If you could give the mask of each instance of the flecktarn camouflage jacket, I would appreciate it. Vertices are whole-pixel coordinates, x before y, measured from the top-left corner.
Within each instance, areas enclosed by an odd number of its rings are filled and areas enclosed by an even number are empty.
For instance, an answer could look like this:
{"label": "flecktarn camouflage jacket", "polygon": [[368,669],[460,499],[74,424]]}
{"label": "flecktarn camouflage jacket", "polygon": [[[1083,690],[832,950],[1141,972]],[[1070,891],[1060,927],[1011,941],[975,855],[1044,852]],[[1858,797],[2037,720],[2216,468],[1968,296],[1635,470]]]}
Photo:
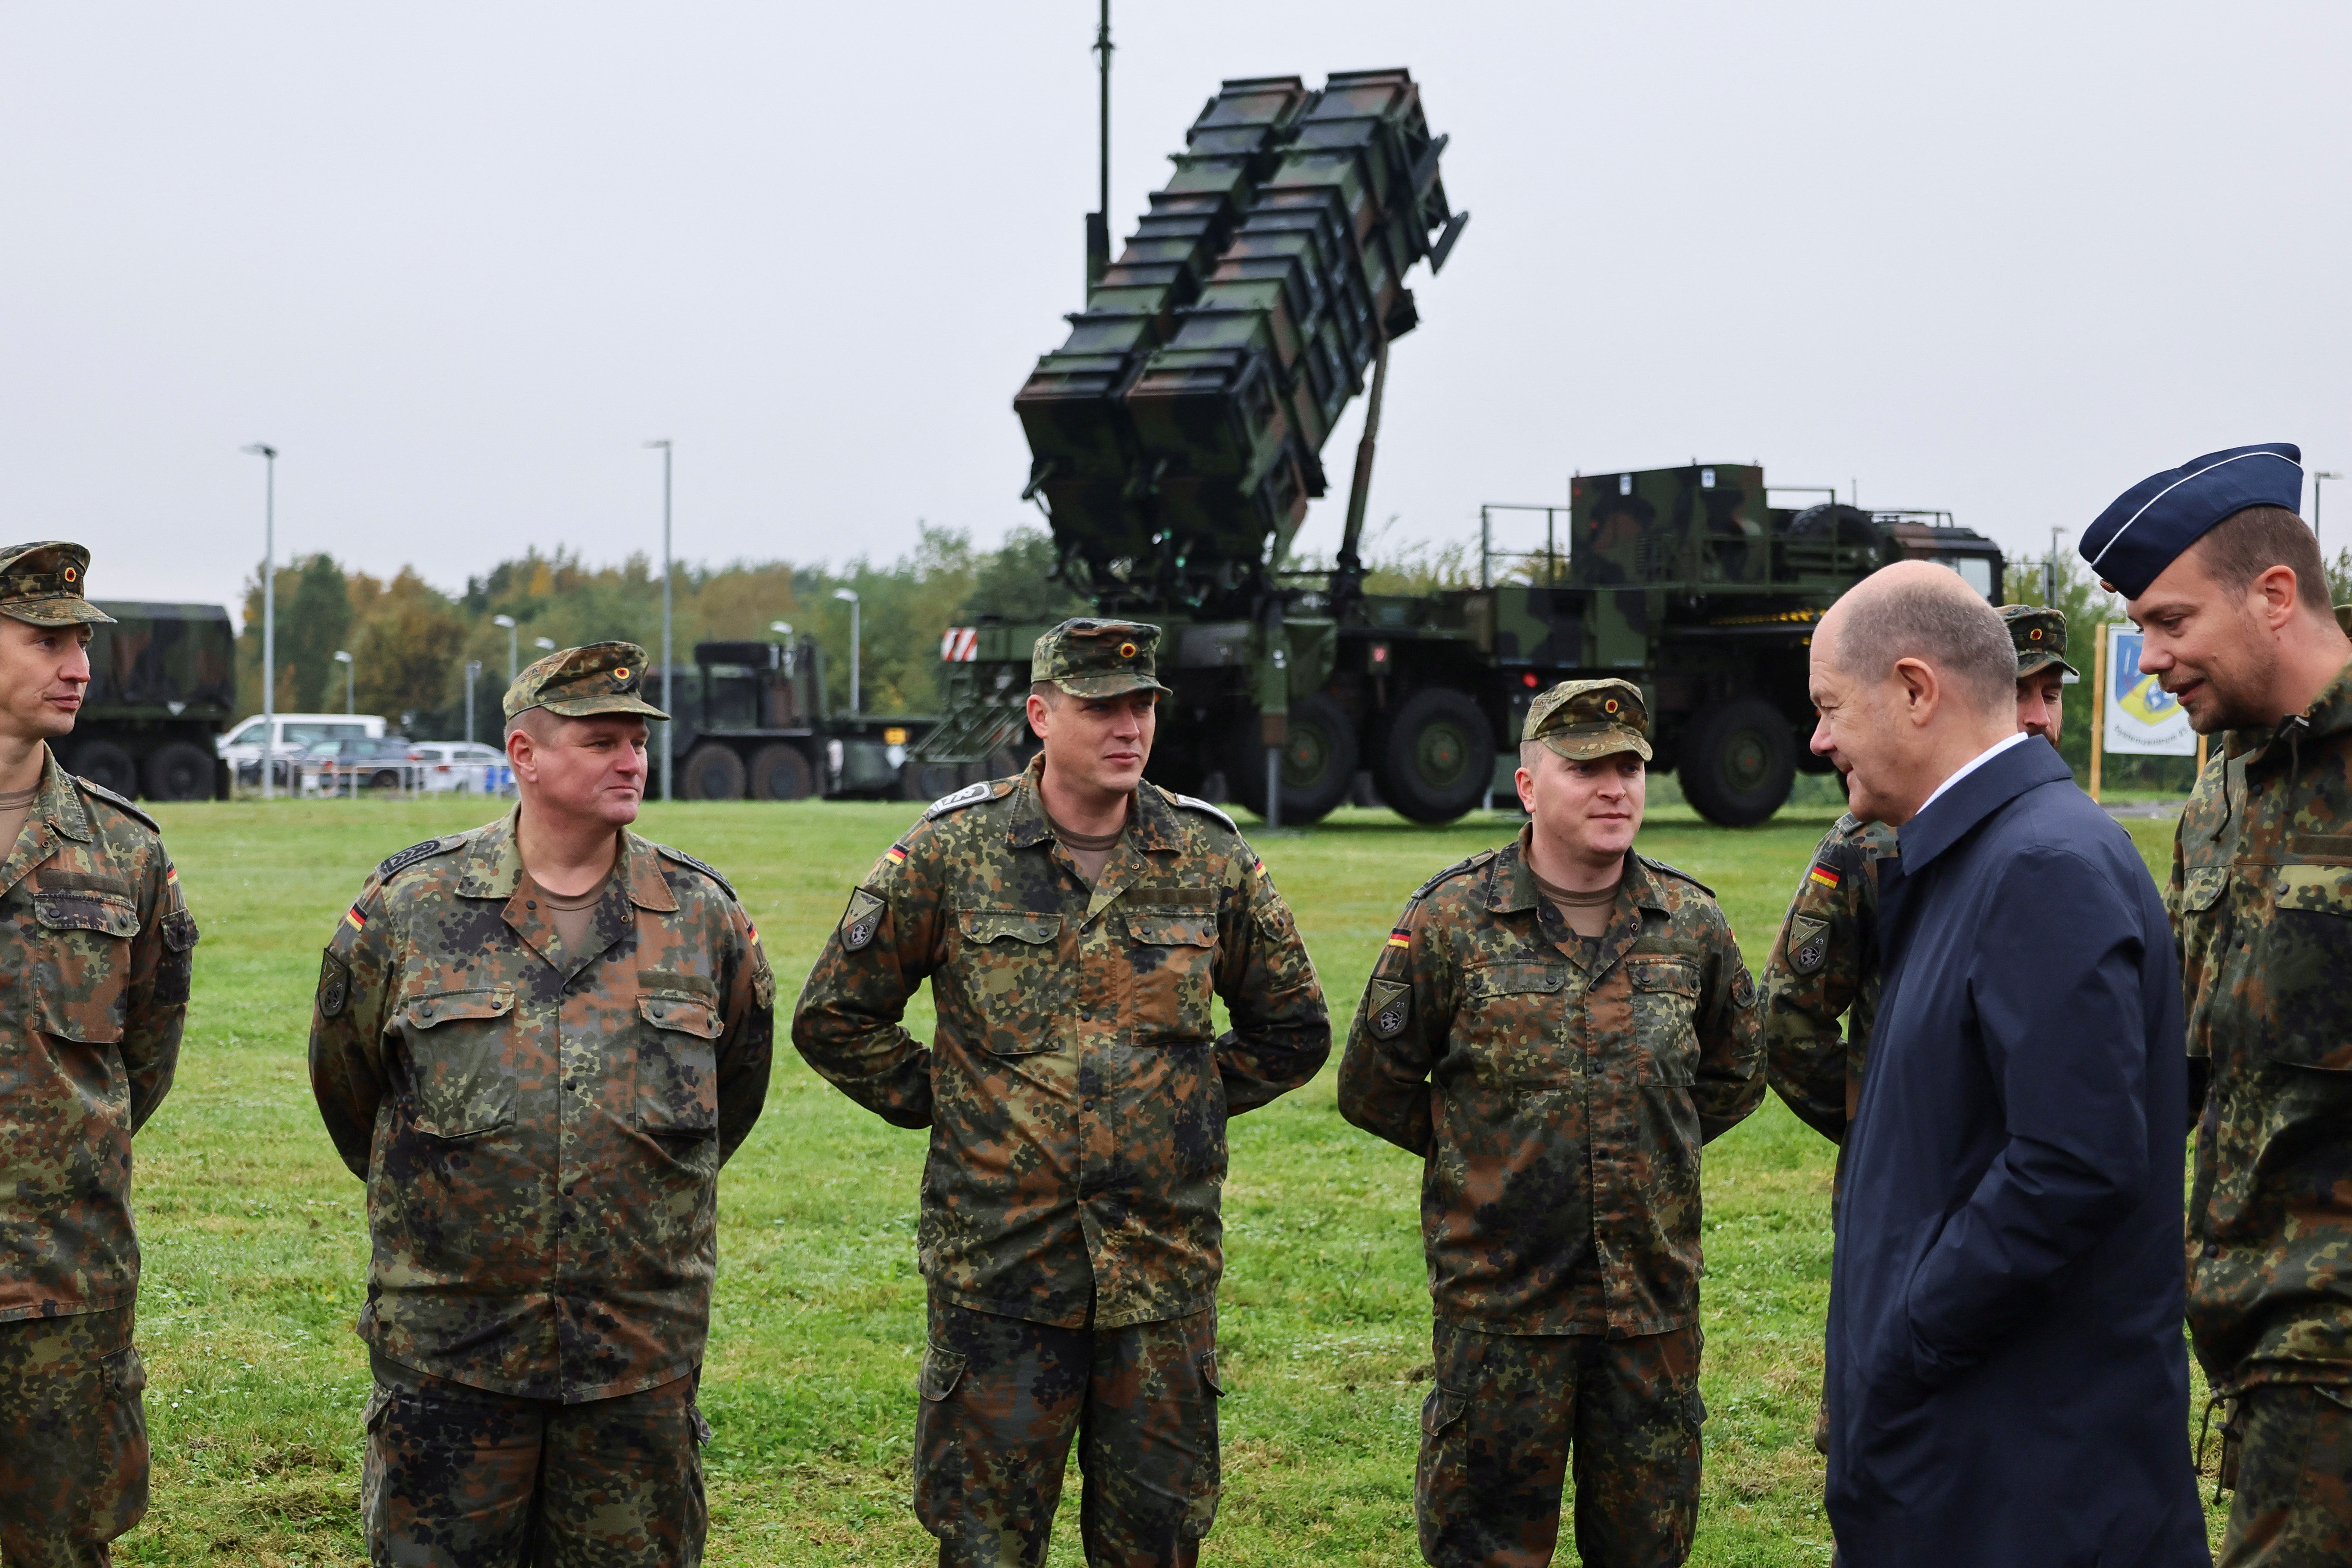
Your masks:
{"label": "flecktarn camouflage jacket", "polygon": [[1844,815],[1821,841],[1801,880],[1759,981],[1768,1081],[1798,1117],[1824,1136],[1841,1143],[1858,1100],[1867,1038],[1878,1002],[1882,977],[1877,943],[1877,862],[1896,857],[1899,844],[1895,829]]}
{"label": "flecktarn camouflage jacket", "polygon": [[1414,894],[1383,947],[1350,1030],[1339,1081],[1339,1110],[1351,1122],[1426,1158],[1422,1215],[1436,1313],[1454,1323],[1501,1333],[1635,1336],[1665,1332],[1696,1321],[1700,1268],[1700,1147],[1751,1113],[1765,1094],[1755,991],[1727,923],[1708,889],[1669,867],[1633,854],[1592,973],[1569,955],[1578,941],[1536,887],[1520,840],[1454,867]]}
{"label": "flecktarn camouflage jacket", "polygon": [[773,980],[752,924],[719,875],[686,855],[631,834],[579,952],[568,951],[522,869],[512,816],[483,827],[415,847],[385,860],[340,922],[325,953],[309,1047],[312,1085],[325,1124],[346,1164],[366,1182],[373,1254],[359,1331],[375,1351],[404,1366],[501,1394],[575,1403],[641,1391],[688,1374],[701,1360],[715,1268],[717,1173],[759,1117],[771,1067]]}
{"label": "flecktarn camouflage jacket", "polygon": [[[1329,1026],[1321,991],[1290,912],[1259,859],[1222,812],[1144,783],[1137,791],[1128,829],[1090,889],[1053,836],[1038,794],[1039,761],[1024,775],[974,786],[935,805],[866,874],[817,960],[793,1017],[793,1041],[814,1068],[854,1100],[900,1127],[931,1129],[918,1237],[920,1266],[934,1292],[955,1305],[1057,1325],[1112,1327],[1182,1317],[1213,1305],[1223,1262],[1219,1200],[1226,1166],[1225,1121],[1308,1081],[1328,1056]],[[909,997],[929,979],[938,1024],[928,1049],[900,1024]],[[1224,1001],[1233,1028],[1214,1034],[1212,999]]]}
{"label": "flecktarn camouflage jacket", "polygon": [[0,1321],[95,1312],[130,1305],[135,1300],[141,1262],[130,1205],[132,1137],[169,1092],[180,1046],[198,932],[153,820],[123,799],[64,772],[51,755],[21,833],[0,864]]}

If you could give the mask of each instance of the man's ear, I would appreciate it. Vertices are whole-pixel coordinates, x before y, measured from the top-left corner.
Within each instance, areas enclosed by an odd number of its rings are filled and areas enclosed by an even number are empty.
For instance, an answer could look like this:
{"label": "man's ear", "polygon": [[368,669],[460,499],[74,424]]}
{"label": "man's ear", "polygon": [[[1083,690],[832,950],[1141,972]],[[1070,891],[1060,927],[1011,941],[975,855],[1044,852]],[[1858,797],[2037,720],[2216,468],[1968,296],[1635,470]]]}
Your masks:
{"label": "man's ear", "polygon": [[2250,586],[2250,610],[2273,632],[2280,629],[2297,613],[2299,584],[2293,568],[2277,563],[2257,575]]}
{"label": "man's ear", "polygon": [[1937,674],[1931,666],[1916,658],[1905,658],[1897,660],[1894,668],[1894,678],[1899,684],[1906,714],[1915,724],[1925,724],[1932,716],[1940,694]]}
{"label": "man's ear", "polygon": [[1032,731],[1041,741],[1046,738],[1049,723],[1050,703],[1033,691],[1026,699],[1026,716]]}

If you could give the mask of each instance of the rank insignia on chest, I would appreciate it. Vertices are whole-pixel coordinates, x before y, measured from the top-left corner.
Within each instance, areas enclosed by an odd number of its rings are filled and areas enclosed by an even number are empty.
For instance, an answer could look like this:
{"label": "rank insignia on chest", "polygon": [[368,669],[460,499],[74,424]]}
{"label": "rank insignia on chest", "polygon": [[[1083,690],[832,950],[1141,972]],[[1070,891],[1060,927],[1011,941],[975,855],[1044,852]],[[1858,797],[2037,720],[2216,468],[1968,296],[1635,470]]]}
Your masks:
{"label": "rank insignia on chest", "polygon": [[850,951],[860,951],[871,942],[886,907],[884,900],[861,887],[855,890],[842,919],[840,929],[844,947]]}
{"label": "rank insignia on chest", "polygon": [[1409,1019],[1411,988],[1408,984],[1374,979],[1370,984],[1368,1000],[1370,1026],[1374,1037],[1384,1039],[1392,1038],[1402,1032]]}
{"label": "rank insignia on chest", "polygon": [[1786,953],[1790,967],[1796,973],[1811,975],[1822,968],[1827,954],[1828,921],[1813,916],[1797,915],[1792,919],[1786,941]]}
{"label": "rank insignia on chest", "polygon": [[1833,890],[1840,885],[1841,876],[1834,868],[1817,863],[1810,870],[1808,882]]}

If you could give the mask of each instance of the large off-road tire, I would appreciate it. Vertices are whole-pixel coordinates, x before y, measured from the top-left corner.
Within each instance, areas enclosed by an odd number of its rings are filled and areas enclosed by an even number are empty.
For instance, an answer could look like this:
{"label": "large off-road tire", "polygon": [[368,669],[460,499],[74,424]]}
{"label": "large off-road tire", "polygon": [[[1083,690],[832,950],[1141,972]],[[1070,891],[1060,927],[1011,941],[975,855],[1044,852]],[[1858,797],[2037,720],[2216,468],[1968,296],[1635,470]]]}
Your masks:
{"label": "large off-road tire", "polygon": [[1749,826],[1764,822],[1787,801],[1794,776],[1796,742],[1790,720],[1769,702],[1755,696],[1720,700],[1697,713],[1682,741],[1678,771],[1684,795],[1704,818],[1723,826]]}
{"label": "large off-road tire", "polygon": [[780,742],[762,748],[753,755],[749,772],[748,785],[751,798],[773,801],[793,801],[807,797],[814,791],[814,772],[808,759],[798,747]]}
{"label": "large off-road tire", "polygon": [[107,740],[89,740],[73,750],[69,771],[93,784],[127,797],[135,797],[140,784],[133,761],[127,750]]}
{"label": "large off-road tire", "polygon": [[1433,686],[1413,692],[1395,708],[1381,729],[1371,768],[1380,794],[1391,807],[1412,821],[1433,825],[1451,822],[1482,803],[1494,777],[1496,749],[1492,728],[1480,706],[1465,692]]}
{"label": "large off-road tire", "polygon": [[[1347,798],[1359,767],[1359,747],[1353,726],[1337,702],[1318,692],[1289,705],[1286,741],[1281,752],[1280,820],[1283,826],[1305,826],[1319,820]],[[1265,816],[1266,806],[1265,769],[1258,717],[1253,712],[1234,737],[1226,774],[1234,798],[1250,811]]]}
{"label": "large off-road tire", "polygon": [[171,802],[206,800],[214,796],[216,760],[203,749],[184,742],[172,742],[151,752],[144,764],[145,796],[150,800]]}
{"label": "large off-road tire", "polygon": [[688,800],[739,800],[745,796],[747,778],[743,761],[730,747],[717,742],[708,742],[693,749],[678,765],[677,786],[678,797]]}

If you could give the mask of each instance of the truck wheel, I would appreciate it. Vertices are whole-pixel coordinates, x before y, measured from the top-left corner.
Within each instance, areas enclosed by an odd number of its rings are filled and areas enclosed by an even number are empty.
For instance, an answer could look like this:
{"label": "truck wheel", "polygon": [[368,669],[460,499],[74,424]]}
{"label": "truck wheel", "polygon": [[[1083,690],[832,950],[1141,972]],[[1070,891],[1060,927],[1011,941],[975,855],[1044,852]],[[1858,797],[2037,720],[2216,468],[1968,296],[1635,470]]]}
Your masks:
{"label": "truck wheel", "polygon": [[694,748],[679,766],[678,794],[687,800],[738,800],[745,796],[746,771],[740,756],[730,747],[712,741]]}
{"label": "truck wheel", "polygon": [[[1318,692],[1290,704],[1286,742],[1281,753],[1281,822],[1284,826],[1304,826],[1319,820],[1347,798],[1358,771],[1359,749],[1354,730],[1343,710],[1328,697]],[[1227,773],[1234,797],[1248,810],[1265,815],[1265,769],[1257,716],[1253,711],[1235,739]]]}
{"label": "truck wheel", "polygon": [[1706,820],[1724,826],[1750,826],[1765,821],[1787,801],[1793,778],[1796,747],[1789,719],[1761,698],[1748,697],[1722,700],[1702,710],[1693,721],[1682,745],[1679,772],[1683,795]]}
{"label": "truck wheel", "polygon": [[134,796],[138,789],[137,773],[131,757],[126,750],[113,742],[102,740],[91,740],[74,750],[70,771],[95,784],[127,797]]}
{"label": "truck wheel", "polygon": [[814,773],[808,761],[799,749],[785,742],[768,745],[754,754],[750,770],[750,792],[753,798],[774,801],[792,801],[805,798],[814,791]]}
{"label": "truck wheel", "polygon": [[1494,777],[1496,749],[1492,728],[1480,706],[1463,691],[1432,686],[1414,692],[1399,704],[1381,729],[1372,768],[1380,794],[1392,808],[1412,821],[1433,825],[1451,822],[1480,804]]}
{"label": "truck wheel", "polygon": [[930,803],[945,797],[962,786],[965,770],[961,765],[949,763],[925,763],[910,759],[902,765],[899,777],[899,798],[910,802]]}
{"label": "truck wheel", "polygon": [[144,766],[145,795],[151,800],[171,802],[205,800],[213,796],[215,760],[203,750],[184,742],[173,742],[159,748],[146,759]]}

